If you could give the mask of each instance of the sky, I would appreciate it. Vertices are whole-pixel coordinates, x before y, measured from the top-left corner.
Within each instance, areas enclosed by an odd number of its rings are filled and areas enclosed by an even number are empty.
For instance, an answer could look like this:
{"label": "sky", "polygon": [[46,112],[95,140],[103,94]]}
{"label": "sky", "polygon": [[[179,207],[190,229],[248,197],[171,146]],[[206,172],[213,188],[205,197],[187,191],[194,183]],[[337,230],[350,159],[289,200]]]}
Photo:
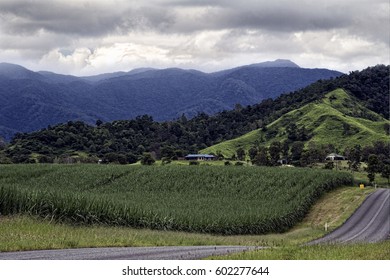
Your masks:
{"label": "sky", "polygon": [[19,64],[33,70],[44,70],[81,76],[118,71],[128,71],[135,68],[146,67],[162,68],[177,67],[211,72],[238,66],[278,59],[289,59],[305,68],[328,68],[346,73],[378,64],[390,64],[390,5],[388,0],[244,0],[240,1],[218,0],[88,0],[0,0],[0,61]]}

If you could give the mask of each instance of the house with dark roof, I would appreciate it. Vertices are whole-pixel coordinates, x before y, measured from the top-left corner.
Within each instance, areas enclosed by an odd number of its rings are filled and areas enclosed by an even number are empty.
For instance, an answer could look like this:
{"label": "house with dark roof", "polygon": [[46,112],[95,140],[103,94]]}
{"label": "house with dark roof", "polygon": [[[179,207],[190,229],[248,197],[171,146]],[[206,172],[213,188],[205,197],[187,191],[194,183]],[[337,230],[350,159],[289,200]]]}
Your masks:
{"label": "house with dark roof", "polygon": [[189,154],[184,158],[187,160],[192,160],[205,161],[214,160],[218,159],[213,155],[205,154]]}

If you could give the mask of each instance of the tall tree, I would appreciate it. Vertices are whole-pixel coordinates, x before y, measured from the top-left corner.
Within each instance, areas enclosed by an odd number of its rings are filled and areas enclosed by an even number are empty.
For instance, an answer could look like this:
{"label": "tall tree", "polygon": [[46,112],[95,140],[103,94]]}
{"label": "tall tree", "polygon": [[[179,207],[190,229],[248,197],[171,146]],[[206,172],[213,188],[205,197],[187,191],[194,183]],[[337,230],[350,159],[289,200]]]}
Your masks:
{"label": "tall tree", "polygon": [[361,160],[361,146],[359,145],[355,145],[350,151],[348,157],[348,163],[349,169],[354,170],[352,171],[357,171],[359,168]]}
{"label": "tall tree", "polygon": [[375,181],[375,173],[377,173],[380,169],[380,162],[377,155],[373,154],[372,154],[368,156],[367,169],[369,181],[371,182]]}
{"label": "tall tree", "polygon": [[297,134],[297,127],[295,123],[289,123],[289,124],[286,128],[287,135],[288,139],[292,141],[296,141],[298,137]]}
{"label": "tall tree", "polygon": [[304,143],[302,142],[295,142],[292,144],[291,151],[291,157],[292,161],[297,163],[298,162],[300,161],[304,147]]}
{"label": "tall tree", "polygon": [[5,143],[4,137],[3,139],[0,135],[0,150],[1,150],[5,149],[6,145],[6,141]]}
{"label": "tall tree", "polygon": [[153,157],[151,153],[143,153],[143,155],[141,159],[141,164],[144,165],[151,165],[155,163],[155,159]]}
{"label": "tall tree", "polygon": [[381,170],[381,175],[382,177],[387,179],[389,186],[390,184],[390,164],[383,164]]}
{"label": "tall tree", "polygon": [[258,152],[257,148],[253,146],[253,147],[250,148],[248,152],[249,154],[249,156],[252,162],[254,160]]}
{"label": "tall tree", "polygon": [[253,162],[252,163],[256,165],[263,166],[269,166],[270,164],[270,162],[268,152],[268,148],[264,147],[260,147],[258,153],[255,158]]}
{"label": "tall tree", "polygon": [[280,142],[279,141],[276,141],[272,142],[269,148],[269,152],[271,163],[271,165],[276,165],[279,159],[280,159],[280,155],[282,150],[282,146]]}
{"label": "tall tree", "polygon": [[237,159],[241,161],[245,160],[245,156],[246,156],[245,150],[241,147],[239,148],[238,148],[236,152],[237,156]]}
{"label": "tall tree", "polygon": [[289,155],[289,145],[288,140],[284,140],[286,141],[283,141],[282,146],[282,156],[286,159],[288,159]]}

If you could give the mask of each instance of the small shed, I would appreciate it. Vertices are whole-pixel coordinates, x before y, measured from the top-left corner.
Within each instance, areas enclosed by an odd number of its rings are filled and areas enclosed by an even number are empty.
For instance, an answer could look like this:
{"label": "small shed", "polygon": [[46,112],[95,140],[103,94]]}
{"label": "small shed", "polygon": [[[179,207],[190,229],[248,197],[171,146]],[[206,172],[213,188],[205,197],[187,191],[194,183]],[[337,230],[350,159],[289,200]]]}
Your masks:
{"label": "small shed", "polygon": [[345,156],[334,153],[332,153],[328,155],[327,156],[325,160],[328,161],[346,160],[346,157]]}
{"label": "small shed", "polygon": [[213,155],[205,154],[190,154],[184,157],[186,158],[184,159],[189,160],[196,160],[207,161],[214,160],[217,158]]}

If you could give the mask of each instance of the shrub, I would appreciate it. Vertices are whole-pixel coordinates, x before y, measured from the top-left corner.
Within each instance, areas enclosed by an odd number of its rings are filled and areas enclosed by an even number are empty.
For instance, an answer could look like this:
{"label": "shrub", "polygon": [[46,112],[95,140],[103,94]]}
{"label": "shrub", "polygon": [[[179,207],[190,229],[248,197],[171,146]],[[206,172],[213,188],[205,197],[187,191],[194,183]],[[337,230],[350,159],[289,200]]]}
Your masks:
{"label": "shrub", "polygon": [[155,159],[152,157],[151,153],[143,153],[143,155],[141,159],[141,164],[144,165],[153,165],[155,163]]}

